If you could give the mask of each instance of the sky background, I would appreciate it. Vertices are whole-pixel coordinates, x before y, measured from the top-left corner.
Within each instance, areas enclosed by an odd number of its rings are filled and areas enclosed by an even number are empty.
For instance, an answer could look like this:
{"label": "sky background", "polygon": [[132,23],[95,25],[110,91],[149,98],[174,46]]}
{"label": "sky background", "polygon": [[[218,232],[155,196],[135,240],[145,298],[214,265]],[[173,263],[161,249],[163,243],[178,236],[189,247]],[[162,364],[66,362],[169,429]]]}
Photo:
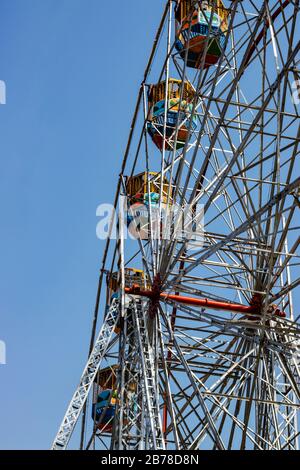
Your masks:
{"label": "sky background", "polygon": [[0,108],[0,340],[5,341],[7,349],[7,366],[0,365],[0,449],[49,449],[86,361],[103,242],[96,239],[96,208],[100,203],[112,201],[139,86],[164,4],[161,0],[142,1],[136,0],[109,2],[101,0],[0,0],[0,79],[7,83],[7,104]]}

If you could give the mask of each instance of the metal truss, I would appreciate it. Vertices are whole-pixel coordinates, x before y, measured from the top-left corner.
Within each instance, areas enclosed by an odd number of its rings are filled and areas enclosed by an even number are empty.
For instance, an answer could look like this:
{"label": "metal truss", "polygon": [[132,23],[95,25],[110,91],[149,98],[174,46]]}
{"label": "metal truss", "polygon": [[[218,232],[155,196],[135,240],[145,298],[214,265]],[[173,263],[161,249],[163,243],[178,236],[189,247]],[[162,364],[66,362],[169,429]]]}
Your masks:
{"label": "metal truss", "polygon": [[147,425],[148,427],[146,439],[147,445],[147,449],[152,450],[165,449],[160,412],[160,402],[157,378],[155,370],[154,348],[150,341],[146,316],[147,312],[143,307],[141,302],[136,302],[135,319],[137,331],[137,337],[139,344],[139,352],[142,365],[142,374],[144,397],[145,397],[147,413]]}
{"label": "metal truss", "polygon": [[108,349],[114,333],[114,330],[117,324],[119,316],[119,303],[117,299],[114,299],[108,312],[93,349],[81,377],[79,385],[74,394],[68,408],[52,446],[52,450],[65,450],[73,432],[75,426],[80,415],[98,371],[104,357]]}

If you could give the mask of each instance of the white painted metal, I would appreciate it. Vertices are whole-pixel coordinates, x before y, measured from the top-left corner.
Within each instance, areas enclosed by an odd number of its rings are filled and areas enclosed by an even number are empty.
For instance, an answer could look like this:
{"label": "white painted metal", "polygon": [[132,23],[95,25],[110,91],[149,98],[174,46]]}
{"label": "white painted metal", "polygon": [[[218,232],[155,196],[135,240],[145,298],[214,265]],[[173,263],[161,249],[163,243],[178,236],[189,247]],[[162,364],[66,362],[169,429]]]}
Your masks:
{"label": "white painted metal", "polygon": [[67,446],[86,400],[102,361],[110,345],[119,316],[119,301],[114,299],[108,312],[93,349],[82,375],[80,382],[73,396],[52,446],[52,450],[64,450]]}

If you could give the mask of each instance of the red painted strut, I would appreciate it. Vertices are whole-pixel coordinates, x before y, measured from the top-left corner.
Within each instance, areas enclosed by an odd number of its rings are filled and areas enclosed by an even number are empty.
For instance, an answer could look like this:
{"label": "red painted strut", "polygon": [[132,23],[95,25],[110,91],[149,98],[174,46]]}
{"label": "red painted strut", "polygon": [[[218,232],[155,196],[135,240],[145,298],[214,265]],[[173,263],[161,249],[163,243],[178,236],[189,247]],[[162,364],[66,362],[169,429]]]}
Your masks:
{"label": "red painted strut", "polygon": [[[254,42],[250,49],[246,59],[245,66],[249,65],[250,60],[252,57],[255,50],[260,42],[266,34],[266,30],[270,28],[270,24],[269,20],[267,20],[264,27],[257,37],[254,41]],[[285,8],[291,3],[292,3],[291,0],[285,0],[283,4],[281,4],[278,8],[273,14],[271,18],[272,22],[276,19]]]}
{"label": "red painted strut", "polygon": [[[216,301],[208,299],[202,299],[178,295],[174,295],[161,292],[162,293],[157,293],[150,290],[142,290],[139,285],[135,285],[130,288],[125,288],[125,293],[131,295],[136,295],[149,298],[155,300],[170,300],[179,303],[187,305],[202,307],[207,308],[218,310],[235,312],[243,314],[259,314],[261,309],[256,305],[252,305],[248,306],[240,304],[235,304],[233,303]],[[275,312],[276,316],[284,317],[287,315],[278,309]]]}

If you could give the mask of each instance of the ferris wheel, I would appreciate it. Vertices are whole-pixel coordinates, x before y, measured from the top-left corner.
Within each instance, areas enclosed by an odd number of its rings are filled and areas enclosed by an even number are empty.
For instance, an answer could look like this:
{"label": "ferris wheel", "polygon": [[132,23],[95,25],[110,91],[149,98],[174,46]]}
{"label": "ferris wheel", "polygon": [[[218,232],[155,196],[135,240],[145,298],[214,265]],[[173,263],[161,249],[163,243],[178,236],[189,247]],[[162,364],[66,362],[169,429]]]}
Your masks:
{"label": "ferris wheel", "polygon": [[188,450],[217,449],[293,450],[299,447],[300,371],[300,252],[299,95],[297,85],[299,78],[299,0],[211,1],[178,0],[167,1],[140,88],[115,198],[115,208],[118,212],[117,237],[113,236],[113,220],[103,255],[88,362],[53,443],[53,449],[66,449],[73,435],[81,449],[113,449],[117,450],[178,449]]}

